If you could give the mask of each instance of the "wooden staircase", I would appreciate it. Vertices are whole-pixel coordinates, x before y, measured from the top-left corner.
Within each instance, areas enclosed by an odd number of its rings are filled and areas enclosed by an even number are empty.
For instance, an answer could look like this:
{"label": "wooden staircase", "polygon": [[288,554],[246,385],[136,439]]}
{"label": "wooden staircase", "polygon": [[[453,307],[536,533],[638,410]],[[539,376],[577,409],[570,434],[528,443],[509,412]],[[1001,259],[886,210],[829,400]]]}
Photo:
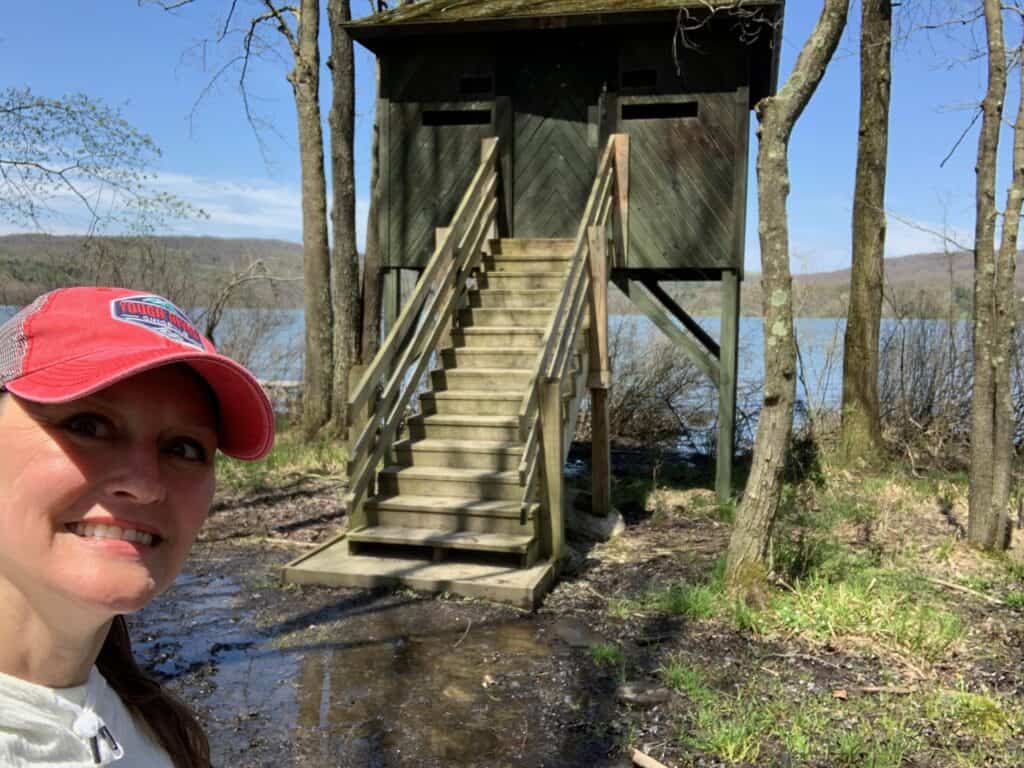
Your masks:
{"label": "wooden staircase", "polygon": [[[377,493],[364,502],[367,523],[348,533],[349,552],[362,555],[428,555],[435,562],[468,555],[502,559],[523,569],[532,566],[539,557],[538,502],[523,502],[527,491],[519,471],[523,450],[518,413],[530,386],[543,338],[563,287],[573,240],[564,239],[505,240],[491,241],[475,283],[449,331],[451,345],[439,350],[439,368],[431,372],[428,391],[419,394],[420,412],[407,420],[407,436],[393,446],[393,461],[377,473]],[[569,398],[578,399],[583,387],[576,387]],[[576,373],[581,374],[582,356],[577,356]],[[574,413],[577,403],[565,403]]]}
{"label": "wooden staircase", "polygon": [[[610,258],[617,253],[622,265],[627,221],[628,139],[617,134],[608,140],[575,239],[494,239],[499,226],[500,165],[496,138],[482,141],[481,161],[448,227],[438,229],[435,250],[373,359],[348,400],[350,427],[346,532],[285,565],[282,576],[287,582],[364,587],[403,585],[415,589],[487,598],[533,608],[552,583],[565,550],[564,464],[585,386],[593,392],[594,433],[607,435],[607,288]],[[604,446],[594,467],[596,508],[608,507],[610,468],[606,440],[594,440]]]}

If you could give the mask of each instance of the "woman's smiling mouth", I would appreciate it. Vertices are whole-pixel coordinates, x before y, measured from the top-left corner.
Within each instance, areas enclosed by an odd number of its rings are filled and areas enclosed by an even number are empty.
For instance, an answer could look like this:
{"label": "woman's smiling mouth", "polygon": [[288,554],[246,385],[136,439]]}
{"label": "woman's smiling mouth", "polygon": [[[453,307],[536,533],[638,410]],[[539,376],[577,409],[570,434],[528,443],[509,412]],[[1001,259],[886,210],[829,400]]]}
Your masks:
{"label": "woman's smiling mouth", "polygon": [[145,531],[133,528],[114,525],[77,522],[66,525],[68,530],[83,538],[108,539],[118,540],[150,546],[160,543],[160,537]]}

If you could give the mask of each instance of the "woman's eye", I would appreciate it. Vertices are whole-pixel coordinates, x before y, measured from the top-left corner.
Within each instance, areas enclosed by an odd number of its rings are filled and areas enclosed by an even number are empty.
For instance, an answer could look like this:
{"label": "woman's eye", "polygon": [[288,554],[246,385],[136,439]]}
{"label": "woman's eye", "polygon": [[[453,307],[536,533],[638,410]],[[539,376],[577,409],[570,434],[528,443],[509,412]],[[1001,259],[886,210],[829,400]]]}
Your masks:
{"label": "woman's eye", "polygon": [[190,438],[179,438],[172,441],[168,448],[168,452],[183,459],[202,463],[206,462],[209,454],[205,447],[199,442]]}
{"label": "woman's eye", "polygon": [[93,438],[105,438],[112,434],[113,428],[109,420],[102,416],[90,413],[83,413],[72,416],[64,421],[63,427],[76,435]]}

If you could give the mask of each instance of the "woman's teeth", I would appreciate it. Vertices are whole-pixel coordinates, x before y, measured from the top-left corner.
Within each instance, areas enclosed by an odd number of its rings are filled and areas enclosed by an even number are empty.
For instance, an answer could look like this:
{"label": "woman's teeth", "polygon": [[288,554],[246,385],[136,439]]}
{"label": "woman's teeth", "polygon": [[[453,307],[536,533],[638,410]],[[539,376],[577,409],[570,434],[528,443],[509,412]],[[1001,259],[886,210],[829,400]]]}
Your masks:
{"label": "woman's teeth", "polygon": [[74,523],[69,526],[72,532],[80,536],[91,538],[118,539],[142,544],[147,546],[152,545],[154,538],[152,534],[143,531],[111,525],[78,523]]}

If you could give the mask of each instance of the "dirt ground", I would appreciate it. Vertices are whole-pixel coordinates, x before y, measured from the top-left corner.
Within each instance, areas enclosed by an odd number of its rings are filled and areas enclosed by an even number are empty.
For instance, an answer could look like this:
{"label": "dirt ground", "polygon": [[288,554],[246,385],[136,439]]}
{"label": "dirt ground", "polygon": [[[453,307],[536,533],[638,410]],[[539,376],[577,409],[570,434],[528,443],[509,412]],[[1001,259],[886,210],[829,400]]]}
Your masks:
{"label": "dirt ground", "polygon": [[[937,686],[951,691],[965,679],[1005,697],[1024,697],[1024,623],[1020,613],[966,591],[956,592],[970,630],[950,655],[926,666],[847,643],[812,643],[799,634],[752,632],[719,615],[696,619],[670,612],[614,608],[670,582],[705,583],[727,545],[729,525],[717,518],[709,491],[658,494],[625,511],[627,530],[608,544],[576,542],[568,571],[536,613],[477,601],[392,591],[280,586],[279,567],[344,528],[336,483],[317,478],[247,499],[220,499],[176,587],[131,619],[137,654],[148,669],[200,712],[209,734],[216,766],[630,766],[633,747],[670,766],[837,765],[814,748],[813,741],[885,727],[884,716],[907,720],[908,694]],[[997,752],[976,763],[949,761],[943,754],[985,755],[978,731],[942,732],[938,711],[907,726],[915,741],[889,764],[851,752],[847,765],[1023,765],[1024,753],[1018,721],[1008,725]],[[809,701],[821,703],[805,725],[811,745],[771,730],[771,722],[736,720],[735,711],[771,712],[802,707]],[[706,721],[712,699],[732,713],[728,727],[762,729],[757,743]],[[950,510],[937,503],[915,535],[950,537]],[[666,666],[700,670],[700,684],[666,686]],[[864,540],[864,530],[849,530],[850,540]],[[888,535],[876,523],[868,538]]]}

